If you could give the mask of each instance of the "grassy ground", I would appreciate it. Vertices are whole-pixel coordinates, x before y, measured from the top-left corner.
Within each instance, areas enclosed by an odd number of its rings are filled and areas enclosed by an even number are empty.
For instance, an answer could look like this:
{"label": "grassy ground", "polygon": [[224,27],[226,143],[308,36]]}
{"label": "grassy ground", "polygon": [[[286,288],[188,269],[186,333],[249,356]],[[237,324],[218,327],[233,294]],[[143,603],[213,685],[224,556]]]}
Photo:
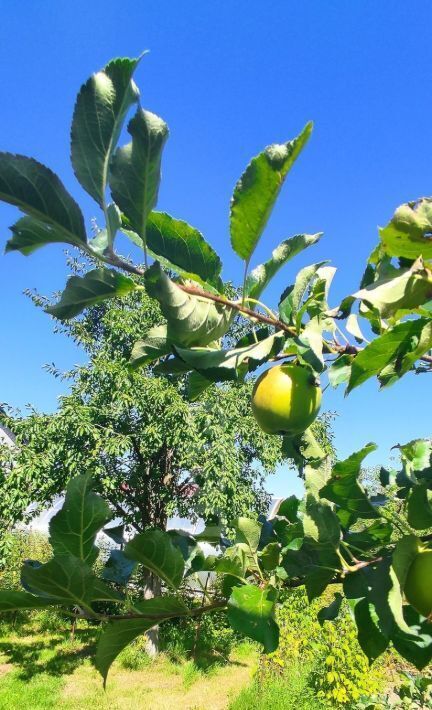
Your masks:
{"label": "grassy ground", "polygon": [[256,657],[250,647],[241,647],[233,653],[229,663],[224,665],[213,665],[204,672],[191,661],[175,663],[163,655],[156,662],[138,663],[136,659],[126,657],[115,663],[110,672],[106,692],[103,691],[100,677],[91,663],[91,652],[94,641],[94,630],[78,630],[75,640],[71,641],[67,633],[49,632],[26,635],[14,632],[0,636],[0,710],[42,710],[61,707],[67,710],[83,710],[93,706],[100,710],[210,710],[226,710],[243,689],[251,683]]}

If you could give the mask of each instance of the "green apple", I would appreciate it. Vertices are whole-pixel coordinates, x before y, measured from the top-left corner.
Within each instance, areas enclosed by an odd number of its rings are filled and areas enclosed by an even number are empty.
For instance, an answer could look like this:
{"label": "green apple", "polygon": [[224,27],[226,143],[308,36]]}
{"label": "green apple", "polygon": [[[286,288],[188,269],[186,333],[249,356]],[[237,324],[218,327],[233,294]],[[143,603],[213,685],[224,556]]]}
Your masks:
{"label": "green apple", "polygon": [[270,434],[284,434],[293,436],[301,433],[311,425],[318,413],[321,401],[321,391],[319,383],[309,368],[291,364],[283,364],[278,366],[274,366],[267,370],[260,376],[255,384],[252,396],[252,409],[256,420],[263,431]]}
{"label": "green apple", "polygon": [[420,552],[415,558],[408,571],[404,590],[407,601],[424,617],[429,617],[432,613],[432,550],[425,550]]}

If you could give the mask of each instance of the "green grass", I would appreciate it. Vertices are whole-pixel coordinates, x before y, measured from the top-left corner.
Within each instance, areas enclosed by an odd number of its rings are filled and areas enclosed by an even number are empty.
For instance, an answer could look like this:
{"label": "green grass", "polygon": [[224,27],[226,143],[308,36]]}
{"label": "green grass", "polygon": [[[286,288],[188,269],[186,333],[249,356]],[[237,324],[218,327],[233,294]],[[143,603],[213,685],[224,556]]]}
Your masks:
{"label": "green grass", "polygon": [[249,686],[240,692],[239,696],[229,705],[229,710],[265,710],[318,710],[322,707],[308,683],[309,669],[304,666],[292,666],[283,676],[271,678],[261,685],[256,680]]}
{"label": "green grass", "polygon": [[195,661],[181,659],[176,663],[163,653],[155,660],[150,660],[143,652],[144,643],[141,639],[123,651],[110,670],[106,693],[102,687],[101,677],[95,669],[92,660],[97,631],[94,627],[77,628],[75,640],[70,640],[67,620],[56,627],[53,619],[43,619],[44,632],[35,622],[20,623],[13,627],[3,624],[0,629],[0,710],[49,710],[60,707],[66,710],[85,710],[93,706],[103,710],[163,710],[179,707],[183,710],[225,710],[242,689],[251,682],[253,668],[256,664],[256,649],[250,645],[242,645],[226,665],[219,663],[202,669]]}

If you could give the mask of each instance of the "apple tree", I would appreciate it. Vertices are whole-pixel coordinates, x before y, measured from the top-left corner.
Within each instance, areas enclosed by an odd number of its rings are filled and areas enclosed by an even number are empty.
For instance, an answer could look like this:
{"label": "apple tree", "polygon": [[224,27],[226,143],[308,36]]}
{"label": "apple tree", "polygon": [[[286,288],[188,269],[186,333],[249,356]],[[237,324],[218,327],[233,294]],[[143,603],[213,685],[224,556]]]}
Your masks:
{"label": "apple tree", "polygon": [[[310,428],[321,398],[321,382],[328,379],[332,387],[345,386],[347,394],[373,376],[386,388],[408,373],[429,373],[432,365],[432,241],[432,199],[423,198],[400,206],[379,234],[378,245],[369,258],[360,286],[335,307],[329,307],[329,290],[335,269],[324,263],[313,263],[288,281],[276,309],[264,304],[261,297],[274,275],[303,250],[317,242],[321,235],[298,234],[282,241],[263,264],[254,265],[253,255],[286,177],[305,148],[313,128],[309,122],[294,140],[271,145],[251,160],[234,189],[230,211],[231,246],[244,263],[240,298],[227,293],[221,277],[221,258],[194,226],[156,209],[163,149],[169,133],[165,121],[142,108],[133,75],[139,60],[116,59],[94,75],[81,87],[74,111],[71,136],[71,158],[76,177],[101,208],[105,225],[89,240],[82,211],[54,173],[32,158],[0,152],[0,198],[22,210],[5,250],[28,254],[54,241],[72,245],[99,263],[91,272],[70,278],[58,302],[46,310],[64,321],[99,303],[143,290],[158,303],[166,322],[143,331],[133,349],[129,366],[136,371],[154,362],[167,377],[180,371],[192,382],[195,394],[228,381],[244,381],[261,366],[268,368],[257,382],[250,406],[268,436],[281,438],[284,455],[294,461],[305,483],[305,499],[286,498],[273,518],[264,522],[243,517],[230,521],[236,537],[229,542],[220,530],[206,529],[200,536],[172,535],[158,529],[146,529],[125,542],[114,587],[112,572],[95,575],[97,533],[108,525],[114,511],[93,488],[92,475],[83,469],[68,485],[64,506],[50,523],[53,557],[48,563],[27,562],[22,573],[24,590],[0,593],[0,610],[76,605],[103,625],[94,661],[105,681],[112,661],[131,640],[152,627],[174,617],[196,617],[223,608],[232,627],[261,643],[266,653],[275,650],[279,642],[275,611],[281,588],[304,586],[310,601],[320,597],[330,584],[342,589],[357,625],[360,646],[372,662],[391,645],[406,659],[422,669],[432,658],[432,571],[429,529],[432,524],[432,442],[419,439],[400,446],[401,470],[381,470],[381,485],[398,494],[406,516],[383,504],[383,498],[369,497],[359,480],[362,462],[377,447],[371,442],[344,460],[331,462]],[[164,593],[153,599],[137,601],[130,592],[129,574],[136,564],[160,577]],[[211,571],[222,580],[200,605],[185,603],[180,592],[189,577],[199,571]],[[143,264],[136,264],[117,253],[116,236],[121,232],[143,249]],[[240,320],[246,326],[239,340],[227,347],[223,339],[233,322]],[[219,555],[206,557],[199,544],[218,535]],[[323,619],[336,618],[342,595],[319,613]],[[120,613],[102,614],[98,601],[117,601]],[[117,147],[122,127],[129,113],[130,143]]]}

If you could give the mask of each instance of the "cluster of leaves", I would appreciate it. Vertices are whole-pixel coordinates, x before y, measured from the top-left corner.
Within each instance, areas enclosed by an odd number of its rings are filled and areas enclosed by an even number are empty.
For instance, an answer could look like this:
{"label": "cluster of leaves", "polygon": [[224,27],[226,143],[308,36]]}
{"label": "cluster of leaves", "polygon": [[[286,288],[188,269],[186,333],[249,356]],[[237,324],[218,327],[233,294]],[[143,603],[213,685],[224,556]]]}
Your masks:
{"label": "cluster of leaves", "polygon": [[[88,241],[82,213],[59,179],[47,168],[30,158],[0,152],[0,199],[17,206],[26,214],[13,227],[7,249],[27,254],[50,242],[66,242],[111,269],[99,266],[83,276],[71,277],[58,303],[46,309],[59,319],[68,319],[105,300],[144,290],[158,303],[166,323],[148,329],[133,348],[130,364],[134,369],[156,361],[161,375],[183,374],[187,379],[191,400],[199,397],[215,382],[243,380],[265,362],[291,359],[317,376],[326,372],[332,385],[348,382],[347,393],[374,375],[384,387],[411,371],[423,372],[431,370],[432,322],[430,317],[432,200],[426,199],[400,207],[387,226],[380,230],[380,244],[370,257],[360,288],[331,311],[327,299],[335,269],[322,262],[303,268],[281,295],[276,313],[258,300],[272,278],[296,254],[317,242],[320,235],[297,235],[281,242],[266,262],[249,271],[250,263],[285,178],[308,141],[312,127],[309,123],[294,140],[270,146],[252,160],[234,188],[230,216],[231,245],[245,265],[242,298],[233,300],[221,279],[221,259],[196,228],[155,209],[159,187],[161,155],[168,131],[163,120],[139,107],[127,126],[132,139],[126,146],[116,147],[127,112],[140,98],[132,76],[139,60],[117,59],[89,79],[78,95],[72,126],[71,160],[78,180],[104,212],[105,227]],[[307,487],[304,501],[288,498],[270,522],[242,518],[232,523],[236,536],[232,545],[220,541],[221,553],[216,559],[199,552],[199,539],[149,528],[131,539],[109,564],[123,571],[116,583],[126,583],[126,572],[137,562],[159,577],[171,593],[137,603],[93,574],[92,567],[97,555],[94,536],[109,518],[109,507],[90,490],[89,476],[79,476],[70,483],[64,508],[50,525],[54,559],[43,565],[27,563],[22,580],[28,591],[2,600],[3,609],[26,605],[75,604],[94,617],[94,603],[103,600],[124,602],[126,613],[110,620],[100,639],[95,662],[104,677],[118,652],[131,640],[155,624],[176,616],[191,616],[226,607],[231,627],[262,643],[267,653],[277,649],[279,633],[274,614],[279,588],[304,585],[310,602],[319,597],[330,584],[341,583],[357,625],[359,645],[372,661],[391,644],[420,669],[432,659],[431,624],[404,602],[403,591],[407,574],[422,540],[417,534],[431,526],[431,443],[417,440],[401,448],[402,472],[383,472],[383,483],[394,485],[407,508],[407,527],[395,516],[380,511],[380,500],[368,497],[358,480],[362,459],[376,447],[372,443],[333,466],[311,431],[283,442],[285,455],[295,461]],[[197,609],[186,607],[175,592],[189,573],[203,570],[222,575],[223,598]],[[119,231],[144,249],[144,269],[116,253],[113,244]],[[224,339],[236,315],[248,322],[247,332],[229,347]],[[336,616],[341,601],[339,597],[322,613],[323,619]],[[338,320],[346,318],[346,345],[340,344]],[[372,336],[370,343],[361,332],[359,317]],[[400,524],[402,536],[394,545],[392,531]],[[328,367],[326,355],[334,357]]]}

